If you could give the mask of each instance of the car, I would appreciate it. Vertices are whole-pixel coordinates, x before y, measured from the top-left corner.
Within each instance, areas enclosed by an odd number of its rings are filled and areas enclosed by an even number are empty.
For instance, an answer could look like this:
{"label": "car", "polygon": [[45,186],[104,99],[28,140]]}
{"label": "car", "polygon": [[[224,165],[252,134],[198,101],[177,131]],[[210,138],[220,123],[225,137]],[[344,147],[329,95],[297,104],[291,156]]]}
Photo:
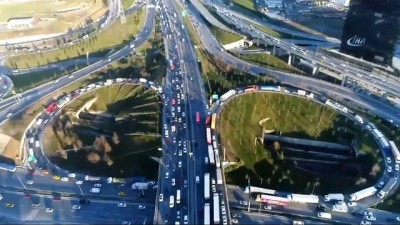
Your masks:
{"label": "car", "polygon": [[82,207],[79,205],[73,205],[72,208],[74,210],[78,210]]}
{"label": "car", "polygon": [[215,185],[215,182],[216,184],[214,177],[212,180],[212,184]]}
{"label": "car", "polygon": [[176,217],[179,221],[180,217],[180,211],[177,211],[177,216]]}
{"label": "car", "polygon": [[146,206],[142,205],[140,205],[139,204],[138,209],[146,209]]}
{"label": "car", "polygon": [[363,212],[363,215],[366,216],[373,216],[373,213],[369,211],[368,212],[367,210]]}
{"label": "car", "polygon": [[163,194],[160,194],[159,197],[159,202],[162,202],[163,200]]}
{"label": "car", "polygon": [[226,215],[224,215],[222,216],[223,224],[226,225],[227,225],[227,219]]}
{"label": "car", "polygon": [[69,178],[67,177],[62,177],[61,180],[63,182],[68,182],[69,180]]}
{"label": "car", "polygon": [[179,147],[183,144],[182,143],[181,141],[178,141],[178,145]]}
{"label": "car", "polygon": [[181,168],[182,166],[182,162],[180,160],[178,163],[178,167]]}
{"label": "car", "polygon": [[26,184],[31,185],[34,183],[33,180],[28,180],[26,183]]}
{"label": "car", "polygon": [[188,224],[188,215],[185,215],[184,218],[184,224]]}
{"label": "car", "polygon": [[248,202],[244,201],[239,201],[239,204],[242,205],[247,206],[248,204]]}
{"label": "car", "polygon": [[399,171],[400,167],[399,164],[395,164],[395,170],[398,171]]}
{"label": "car", "polygon": [[272,210],[272,207],[269,205],[263,207],[265,208],[263,209],[268,210]]}
{"label": "car", "polygon": [[74,173],[69,173],[68,176],[70,178],[75,178],[76,176],[76,174]]}
{"label": "car", "polygon": [[165,179],[168,179],[169,177],[169,172],[166,172],[165,175]]}
{"label": "car", "polygon": [[55,176],[54,174],[53,179],[58,180],[62,179],[61,178],[60,176],[56,175]]}
{"label": "car", "polygon": [[235,218],[241,218],[241,214],[234,213],[233,215],[232,213],[232,217]]}
{"label": "car", "polygon": [[233,222],[231,223],[237,224],[238,223],[238,219],[237,218],[233,218],[231,221]]}
{"label": "car", "polygon": [[361,221],[360,225],[371,225],[371,222],[369,221],[363,221],[365,220]]}
{"label": "car", "polygon": [[182,150],[179,150],[178,153],[179,156],[182,156]]}
{"label": "car", "polygon": [[376,220],[376,216],[375,218],[373,215],[369,215],[365,217],[367,220],[374,221]]}
{"label": "car", "polygon": [[119,192],[118,195],[124,197],[127,195],[126,192]]}
{"label": "car", "polygon": [[187,149],[185,145],[183,148],[183,152],[186,153],[187,153]]}
{"label": "car", "polygon": [[1,193],[0,196],[0,200],[3,200],[3,197]]}
{"label": "car", "polygon": [[221,210],[223,215],[227,214],[226,213],[226,207],[225,206],[221,206]]}
{"label": "car", "polygon": [[392,167],[390,166],[388,166],[387,171],[389,173],[393,172],[392,171]]}
{"label": "car", "polygon": [[129,221],[124,221],[123,220],[122,225],[131,225],[131,222]]}
{"label": "car", "polygon": [[387,163],[391,164],[389,163],[391,163],[391,158],[389,157],[385,158],[387,159]]}
{"label": "car", "polygon": [[212,192],[215,193],[216,191],[216,186],[214,185],[210,186],[212,187]]}
{"label": "car", "polygon": [[175,178],[172,178],[171,181],[171,185],[174,186],[175,186]]}
{"label": "car", "polygon": [[[48,170],[42,170],[42,173],[46,175],[50,173],[49,172]],[[54,178],[54,177],[53,176],[53,178]]]}
{"label": "car", "polygon": [[6,117],[8,118],[12,116],[13,114],[12,113],[8,113]]}
{"label": "car", "polygon": [[168,128],[166,124],[164,124],[164,129],[167,130]]}
{"label": "car", "polygon": [[184,180],[184,188],[187,188],[187,180]]}
{"label": "car", "polygon": [[95,187],[99,188],[103,185],[99,183],[95,183],[94,186]]}
{"label": "car", "polygon": [[53,196],[53,201],[56,202],[60,202],[61,200],[61,196],[57,195]]}
{"label": "car", "polygon": [[349,207],[356,206],[357,206],[357,203],[355,202],[349,202],[348,205]]}
{"label": "car", "polygon": [[46,208],[45,212],[46,211],[48,213],[52,213],[53,212],[53,208]]}
{"label": "car", "polygon": [[[31,194],[27,193],[25,193],[24,196],[24,198],[29,199],[31,198]],[[1,200],[1,199],[0,198],[0,200]]]}
{"label": "car", "polygon": [[82,185],[83,183],[83,181],[81,180],[77,180],[75,183],[78,185]]}

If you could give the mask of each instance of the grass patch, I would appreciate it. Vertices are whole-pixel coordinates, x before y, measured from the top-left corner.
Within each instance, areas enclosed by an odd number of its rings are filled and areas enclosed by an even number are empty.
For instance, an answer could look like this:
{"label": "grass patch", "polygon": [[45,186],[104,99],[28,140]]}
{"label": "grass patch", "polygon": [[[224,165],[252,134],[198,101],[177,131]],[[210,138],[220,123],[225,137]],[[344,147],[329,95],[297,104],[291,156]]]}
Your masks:
{"label": "grass patch", "polygon": [[[358,124],[327,107],[306,99],[286,95],[267,93],[253,93],[236,98],[225,105],[222,111],[220,125],[220,133],[223,147],[227,150],[228,161],[240,161],[238,168],[230,171],[227,176],[229,182],[241,185],[246,185],[245,175],[250,174],[252,185],[297,193],[310,193],[315,183],[319,183],[313,193],[330,193],[339,191],[345,193],[351,192],[373,184],[382,173],[382,169],[376,171],[375,155],[380,154],[374,146],[367,142],[360,146],[362,152],[374,151],[356,161],[351,159],[346,160],[336,165],[321,168],[321,172],[326,168],[337,168],[318,177],[294,167],[301,165],[301,161],[281,160],[272,156],[274,152],[270,148],[265,149],[259,141],[255,142],[255,138],[261,137],[262,129],[258,121],[267,118],[271,119],[263,124],[264,129],[280,132],[285,136],[319,140],[349,145],[353,139],[360,141],[364,139],[362,129]],[[299,155],[284,150],[281,157],[299,157]],[[354,176],[348,171],[352,171],[358,167],[360,172],[359,176]],[[361,179],[365,179],[365,183],[355,184]],[[371,171],[376,172],[371,176]],[[349,184],[344,186],[343,182]]]}
{"label": "grass patch", "polygon": [[238,41],[242,39],[243,39],[243,37],[237,34],[232,33],[221,29],[217,27],[213,26],[211,29],[211,31],[219,42],[223,45],[224,45]]}
{"label": "grass patch", "polygon": [[124,9],[127,9],[133,5],[136,1],[137,0],[122,0],[122,4]]}
{"label": "grass patch", "polygon": [[[160,115],[162,103],[156,92],[150,89],[137,85],[114,85],[98,89],[92,92],[85,94],[74,100],[72,107],[67,106],[45,130],[44,148],[46,152],[54,162],[71,171],[84,171],[94,175],[123,176],[135,176],[142,175],[155,178],[157,173],[157,163],[148,157],[153,156],[159,156],[158,149],[161,145],[160,127]],[[84,106],[87,110],[79,114],[79,120],[76,116],[76,110]],[[104,115],[112,115],[118,120],[110,119]],[[92,117],[96,115],[101,115],[100,121]],[[75,149],[75,151],[64,151],[70,149]]]}
{"label": "grass patch", "polygon": [[137,13],[127,16],[127,24],[122,24],[118,21],[114,23],[111,27],[104,31],[100,34],[89,39],[72,46],[48,52],[23,55],[11,56],[6,60],[4,65],[11,68],[19,68],[19,69],[39,66],[80,57],[86,57],[87,52],[89,52],[89,56],[102,56],[108,53],[112,49],[118,48],[127,44],[142,28],[144,24],[146,14],[142,8]]}
{"label": "grass patch", "polygon": [[257,11],[255,7],[254,1],[252,0],[233,0],[233,3],[241,7],[254,12],[258,12]]}

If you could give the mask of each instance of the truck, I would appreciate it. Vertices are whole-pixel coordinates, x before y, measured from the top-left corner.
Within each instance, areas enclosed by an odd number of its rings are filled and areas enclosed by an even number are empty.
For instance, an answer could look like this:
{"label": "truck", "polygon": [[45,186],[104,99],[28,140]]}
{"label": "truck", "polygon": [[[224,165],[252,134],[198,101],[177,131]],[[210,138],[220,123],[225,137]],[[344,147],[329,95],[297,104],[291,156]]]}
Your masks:
{"label": "truck", "polygon": [[349,199],[351,201],[357,201],[364,198],[374,195],[377,191],[377,189],[373,186],[370,187],[365,189],[364,189],[352,194],[350,194]]}
{"label": "truck", "polygon": [[57,106],[58,105],[54,102],[51,103],[46,107],[45,112],[50,115],[51,114],[56,110]]}
{"label": "truck", "polygon": [[396,163],[400,163],[400,153],[396,145],[393,141],[389,141],[388,143],[389,143],[391,149],[396,162]]}
{"label": "truck", "polygon": [[148,83],[147,82],[147,79],[143,78],[140,78],[139,81],[140,82],[144,84]]}
{"label": "truck", "polygon": [[101,177],[98,177],[86,175],[85,178],[86,181],[100,181],[101,179]]}
{"label": "truck", "polygon": [[301,96],[305,96],[306,95],[306,91],[299,89],[297,90],[297,94]]}
{"label": "truck", "polygon": [[265,91],[281,91],[281,87],[280,86],[276,86],[262,85],[261,87],[260,85],[260,90]]}
{"label": "truck", "polygon": [[149,186],[149,183],[147,182],[134,182],[132,185],[132,189],[147,190]]}
{"label": "truck", "polygon": [[130,44],[130,48],[133,50],[135,48],[135,44]]}
{"label": "truck", "polygon": [[219,195],[218,193],[214,193],[213,198],[213,214],[214,224],[219,224],[220,222],[220,210]]}
{"label": "truck", "polygon": [[110,177],[107,179],[107,183],[118,183],[123,184],[121,183],[126,183],[126,179],[124,178],[116,178]]}
{"label": "truck", "polygon": [[209,161],[211,165],[215,165],[215,162],[214,153],[213,149],[211,145],[208,145],[208,151]]}
{"label": "truck", "polygon": [[210,225],[210,205],[209,203],[205,203],[204,208],[204,225]]}
{"label": "truck", "polygon": [[330,213],[322,212],[318,212],[317,215],[318,217],[327,219],[331,219],[332,218]]}
{"label": "truck", "polygon": [[335,193],[333,194],[328,194],[324,196],[324,200],[327,201],[343,201],[344,199],[344,195],[340,193]]}
{"label": "truck", "polygon": [[206,130],[207,140],[207,144],[211,144],[212,143],[211,134],[211,129],[207,127]]}
{"label": "truck", "polygon": [[312,203],[314,204],[319,203],[319,197],[316,195],[311,195],[293,194],[289,194],[291,195],[287,195],[287,199],[288,197],[289,201],[303,203]]}
{"label": "truck", "polygon": [[184,29],[184,25],[182,23],[181,28]]}
{"label": "truck", "polygon": [[388,180],[388,181],[378,193],[377,196],[382,199],[383,198],[387,195],[387,194],[395,185],[397,181],[397,178],[393,178],[393,177]]}
{"label": "truck", "polygon": [[232,96],[236,94],[236,90],[232,89],[233,90],[230,90],[221,96],[219,100],[222,102],[226,100]]}
{"label": "truck", "polygon": [[169,61],[170,70],[173,71],[174,71],[174,66],[173,61],[171,58]]}
{"label": "truck", "polygon": [[209,173],[205,173],[204,178],[204,196],[205,200],[211,199],[210,198],[210,175]]}
{"label": "truck", "polygon": [[221,168],[217,168],[216,170],[217,184],[218,184],[222,185],[223,183],[222,173]]}

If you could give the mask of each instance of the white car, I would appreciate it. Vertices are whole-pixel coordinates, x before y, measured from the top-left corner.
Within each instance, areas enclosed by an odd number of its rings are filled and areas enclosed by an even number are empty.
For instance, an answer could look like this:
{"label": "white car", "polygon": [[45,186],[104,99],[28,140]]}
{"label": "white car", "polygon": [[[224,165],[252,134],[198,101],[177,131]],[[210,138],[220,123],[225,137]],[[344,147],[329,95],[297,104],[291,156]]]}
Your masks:
{"label": "white car", "polygon": [[216,181],[215,183],[215,179],[212,179],[212,184],[215,185]]}
{"label": "white car", "polygon": [[216,191],[216,186],[214,185],[212,185],[212,192],[215,193]]}
{"label": "white car", "polygon": [[226,213],[226,207],[225,206],[221,206],[222,214],[225,215]]}
{"label": "white car", "polygon": [[79,185],[83,184],[83,181],[82,180],[78,180],[75,182],[78,186]]}
{"label": "white car", "polygon": [[46,208],[46,212],[50,213],[54,211],[53,210],[52,208]]}
{"label": "white car", "polygon": [[361,221],[360,225],[371,225],[371,222],[369,221],[363,221],[365,220]]}
{"label": "white car", "polygon": [[174,186],[175,186],[175,178],[172,178],[171,181],[171,185]]}
{"label": "white car", "polygon": [[74,173],[70,173],[69,172],[68,177],[73,178],[77,177],[76,176],[76,174]]}
{"label": "white car", "polygon": [[248,204],[248,202],[244,201],[239,201],[240,205],[242,205],[247,206]]}
{"label": "white car", "polygon": [[49,123],[48,122],[48,119],[46,119],[42,122],[45,124]]}
{"label": "white car", "polygon": [[74,210],[78,210],[82,207],[79,205],[73,205],[72,208]]}
{"label": "white car", "polygon": [[69,180],[69,178],[67,177],[63,177],[62,176],[61,181],[66,182],[70,181]]}
{"label": "white car", "polygon": [[375,221],[376,219],[377,218],[372,215],[368,215],[367,217],[366,215],[366,219],[371,221]]}
{"label": "white car", "polygon": [[392,167],[390,166],[388,166],[387,171],[389,173],[393,172],[392,171]]}
{"label": "white car", "polygon": [[160,194],[159,197],[159,202],[162,202],[163,200],[163,194]]}
{"label": "white car", "polygon": [[95,182],[94,187],[100,188],[102,185],[100,183],[96,183]]}
{"label": "white car", "polygon": [[389,157],[387,157],[387,163],[391,163],[391,158]]}
{"label": "white car", "polygon": [[118,203],[118,207],[123,208],[127,207],[126,206],[126,203]]}
{"label": "white car", "polygon": [[28,185],[32,185],[33,184],[33,180],[29,180],[26,182]]}
{"label": "white car", "polygon": [[180,160],[178,163],[178,167],[181,168],[182,166],[182,162]]}
{"label": "white car", "polygon": [[400,167],[399,164],[395,164],[395,170],[398,171],[399,171]]}
{"label": "white car", "polygon": [[238,219],[237,218],[233,218],[232,221],[232,223],[237,224],[238,223]]}
{"label": "white car", "polygon": [[165,178],[168,179],[169,177],[169,172],[166,172],[165,174]]}
{"label": "white car", "polygon": [[179,150],[178,153],[179,156],[182,156],[182,150]]}
{"label": "white car", "polygon": [[168,128],[166,124],[164,124],[164,129],[167,130]]}
{"label": "white car", "polygon": [[139,204],[138,209],[146,209],[146,206],[142,205],[140,205]]}
{"label": "white car", "polygon": [[188,215],[185,215],[184,218],[184,224],[188,224]]}

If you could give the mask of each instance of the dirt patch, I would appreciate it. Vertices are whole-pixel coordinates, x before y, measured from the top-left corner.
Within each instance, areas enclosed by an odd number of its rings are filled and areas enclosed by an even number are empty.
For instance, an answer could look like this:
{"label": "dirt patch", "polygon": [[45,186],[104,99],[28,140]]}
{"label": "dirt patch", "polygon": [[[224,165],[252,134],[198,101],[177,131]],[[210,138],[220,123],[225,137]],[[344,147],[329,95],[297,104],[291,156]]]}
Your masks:
{"label": "dirt patch", "polygon": [[10,138],[1,155],[8,158],[15,160],[15,162],[17,165],[20,161],[19,154],[20,142],[17,140],[13,138]]}
{"label": "dirt patch", "polygon": [[11,138],[10,136],[0,133],[0,153],[1,155],[3,151]]}

